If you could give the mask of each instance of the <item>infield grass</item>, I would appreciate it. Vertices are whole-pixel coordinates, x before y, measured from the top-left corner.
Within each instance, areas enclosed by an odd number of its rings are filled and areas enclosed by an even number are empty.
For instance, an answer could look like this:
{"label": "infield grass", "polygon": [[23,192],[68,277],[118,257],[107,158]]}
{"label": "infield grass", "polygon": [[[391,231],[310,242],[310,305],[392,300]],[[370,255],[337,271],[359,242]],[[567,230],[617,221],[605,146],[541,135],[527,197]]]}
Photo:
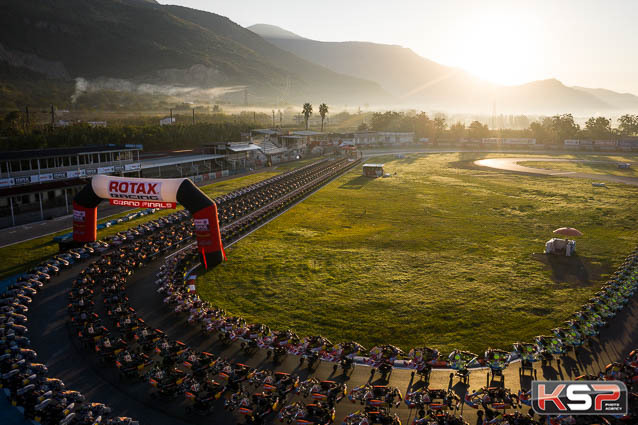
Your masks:
{"label": "infield grass", "polygon": [[[638,177],[638,162],[633,162],[632,166],[627,169],[618,168],[617,163],[603,162],[565,162],[555,161],[550,162],[534,161],[523,161],[518,163],[520,165],[535,168],[564,171],[569,172],[577,172],[595,174],[606,174],[619,176]],[[623,158],[619,158],[618,162],[627,162],[632,163],[631,159],[627,160]],[[636,157],[632,159],[636,161]]]}
{"label": "infield grass", "polygon": [[[369,348],[380,343],[393,343],[405,349],[421,345],[435,346],[444,351],[460,348],[481,352],[489,346],[510,349],[512,341],[528,340],[559,325],[584,303],[638,242],[638,188],[610,183],[606,188],[595,188],[586,180],[529,176],[472,167],[472,160],[514,154],[458,154],[407,155],[403,160],[393,156],[372,158],[370,162],[385,162],[390,178],[370,179],[360,176],[361,166],[334,181],[315,194],[228,250],[228,262],[198,279],[198,292],[205,298],[235,315],[279,329],[292,328],[301,335],[322,334],[335,342],[354,339]],[[562,226],[578,227],[585,235],[577,240],[577,256],[569,258],[547,257],[541,253],[553,230]]]}

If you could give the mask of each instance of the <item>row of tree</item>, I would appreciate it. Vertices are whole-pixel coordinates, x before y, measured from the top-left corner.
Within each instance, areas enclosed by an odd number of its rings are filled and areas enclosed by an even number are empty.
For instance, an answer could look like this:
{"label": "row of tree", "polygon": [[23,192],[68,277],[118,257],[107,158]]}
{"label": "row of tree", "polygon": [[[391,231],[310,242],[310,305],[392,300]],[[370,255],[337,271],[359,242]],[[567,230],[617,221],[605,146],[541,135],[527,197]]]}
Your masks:
{"label": "row of tree", "polygon": [[178,124],[162,126],[154,125],[132,126],[92,127],[87,124],[78,124],[62,127],[38,127],[29,132],[25,132],[6,137],[0,137],[0,151],[78,146],[138,144],[143,145],[145,150],[152,151],[198,148],[204,144],[214,142],[237,141],[241,139],[241,134],[249,131],[254,127],[254,123],[199,123],[187,125]]}
{"label": "row of tree", "polygon": [[467,128],[464,123],[458,122],[448,125],[445,116],[437,116],[432,118],[423,112],[413,115],[407,115],[400,112],[388,111],[383,113],[373,113],[370,124],[364,123],[358,127],[360,131],[371,130],[376,131],[415,132],[418,138],[428,138],[434,140],[450,138],[455,139],[467,138],[476,139],[488,137],[519,137],[534,138],[541,143],[561,143],[566,139],[611,139],[630,136],[638,136],[638,115],[627,114],[620,117],[616,128],[612,128],[611,119],[604,117],[592,117],[587,120],[583,129],[575,122],[572,114],[565,114],[542,118],[541,120],[532,122],[527,129],[522,130],[504,129],[491,129],[485,124],[474,120]]}
{"label": "row of tree", "polygon": [[[309,103],[305,103],[302,108],[302,113],[304,117],[306,131],[309,127],[309,119],[313,112],[313,106]],[[321,130],[323,133],[324,127],[324,122],[329,110],[328,106],[323,102],[319,107],[319,112],[321,119]]]}
{"label": "row of tree", "polygon": [[[40,126],[27,126],[24,120],[24,116],[18,113],[9,113],[0,123],[0,151],[56,147],[116,144],[142,144],[148,150],[167,150],[198,147],[205,143],[240,140],[241,134],[257,126],[271,125],[267,114],[251,114],[245,119],[241,116],[228,121],[188,123],[163,126],[150,124],[136,125],[122,125],[93,128],[86,124],[77,124],[64,127]],[[610,119],[603,117],[588,118],[583,129],[578,125],[571,114],[557,115],[532,122],[526,130],[504,129],[495,130],[478,121],[474,121],[468,126],[460,122],[449,125],[444,116],[431,117],[424,112],[412,115],[390,111],[382,113],[373,113],[369,124],[362,124],[358,130],[415,132],[418,138],[426,137],[432,140],[496,137],[523,137],[534,138],[540,143],[561,143],[566,139],[610,139],[638,135],[638,115],[624,115],[617,120],[619,126],[612,128]],[[308,120],[314,111],[310,102],[302,105],[307,130]],[[329,111],[328,106],[323,102],[319,107],[322,125]]]}

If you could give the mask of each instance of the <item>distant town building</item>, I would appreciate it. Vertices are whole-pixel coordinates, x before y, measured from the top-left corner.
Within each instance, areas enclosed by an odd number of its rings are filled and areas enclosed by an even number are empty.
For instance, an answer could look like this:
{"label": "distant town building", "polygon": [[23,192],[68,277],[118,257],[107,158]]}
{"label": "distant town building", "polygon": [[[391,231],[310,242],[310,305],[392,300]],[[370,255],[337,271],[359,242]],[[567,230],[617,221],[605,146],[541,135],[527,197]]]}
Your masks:
{"label": "distant town building", "polygon": [[566,149],[583,150],[612,151],[616,150],[623,151],[638,151],[638,137],[628,137],[623,139],[615,140],[611,139],[601,140],[577,139],[567,139],[563,141],[563,144]]}
{"label": "distant town building", "polygon": [[160,126],[169,125],[171,125],[175,123],[176,121],[177,120],[173,117],[167,117],[160,120]]}
{"label": "distant town building", "polygon": [[536,139],[530,138],[483,138],[482,143],[486,145],[496,145],[494,144],[503,145],[536,145]]}
{"label": "distant town building", "polygon": [[356,146],[365,145],[393,145],[412,144],[415,140],[415,132],[383,132],[365,131],[363,132],[358,132],[354,133],[354,141]]}
{"label": "distant town building", "polygon": [[414,143],[415,139],[415,132],[380,132],[379,137],[381,141],[381,144],[391,145],[395,145],[408,144]]}

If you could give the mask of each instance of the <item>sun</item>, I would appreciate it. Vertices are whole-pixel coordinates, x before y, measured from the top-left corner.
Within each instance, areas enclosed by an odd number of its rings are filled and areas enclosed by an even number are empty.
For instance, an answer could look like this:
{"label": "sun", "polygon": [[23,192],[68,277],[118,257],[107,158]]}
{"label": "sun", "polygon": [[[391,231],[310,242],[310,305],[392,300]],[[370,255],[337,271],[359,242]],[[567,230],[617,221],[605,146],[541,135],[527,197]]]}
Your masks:
{"label": "sun", "polygon": [[475,25],[467,29],[459,40],[460,47],[457,59],[457,66],[473,74],[482,79],[499,84],[511,85],[524,83],[537,78],[539,69],[542,64],[542,35],[538,31],[531,18],[526,20],[502,14],[490,13],[481,18],[475,20]]}

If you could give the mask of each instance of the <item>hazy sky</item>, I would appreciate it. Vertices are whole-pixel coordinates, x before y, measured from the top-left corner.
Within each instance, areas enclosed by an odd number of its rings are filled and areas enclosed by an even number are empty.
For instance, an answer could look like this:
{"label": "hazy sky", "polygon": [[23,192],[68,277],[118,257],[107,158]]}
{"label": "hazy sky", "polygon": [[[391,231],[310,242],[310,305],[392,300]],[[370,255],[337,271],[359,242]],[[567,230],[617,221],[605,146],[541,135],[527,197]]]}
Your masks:
{"label": "hazy sky", "polygon": [[463,68],[482,78],[505,84],[517,84],[539,79],[556,78],[568,85],[609,88],[617,91],[638,93],[638,0],[531,0],[526,2],[514,0],[327,0],[312,2],[294,0],[159,0],[164,4],[177,4],[223,15],[245,27],[258,23],[274,24],[308,38],[326,41],[346,41],[351,40],[395,44],[410,48],[422,56],[444,64]]}

